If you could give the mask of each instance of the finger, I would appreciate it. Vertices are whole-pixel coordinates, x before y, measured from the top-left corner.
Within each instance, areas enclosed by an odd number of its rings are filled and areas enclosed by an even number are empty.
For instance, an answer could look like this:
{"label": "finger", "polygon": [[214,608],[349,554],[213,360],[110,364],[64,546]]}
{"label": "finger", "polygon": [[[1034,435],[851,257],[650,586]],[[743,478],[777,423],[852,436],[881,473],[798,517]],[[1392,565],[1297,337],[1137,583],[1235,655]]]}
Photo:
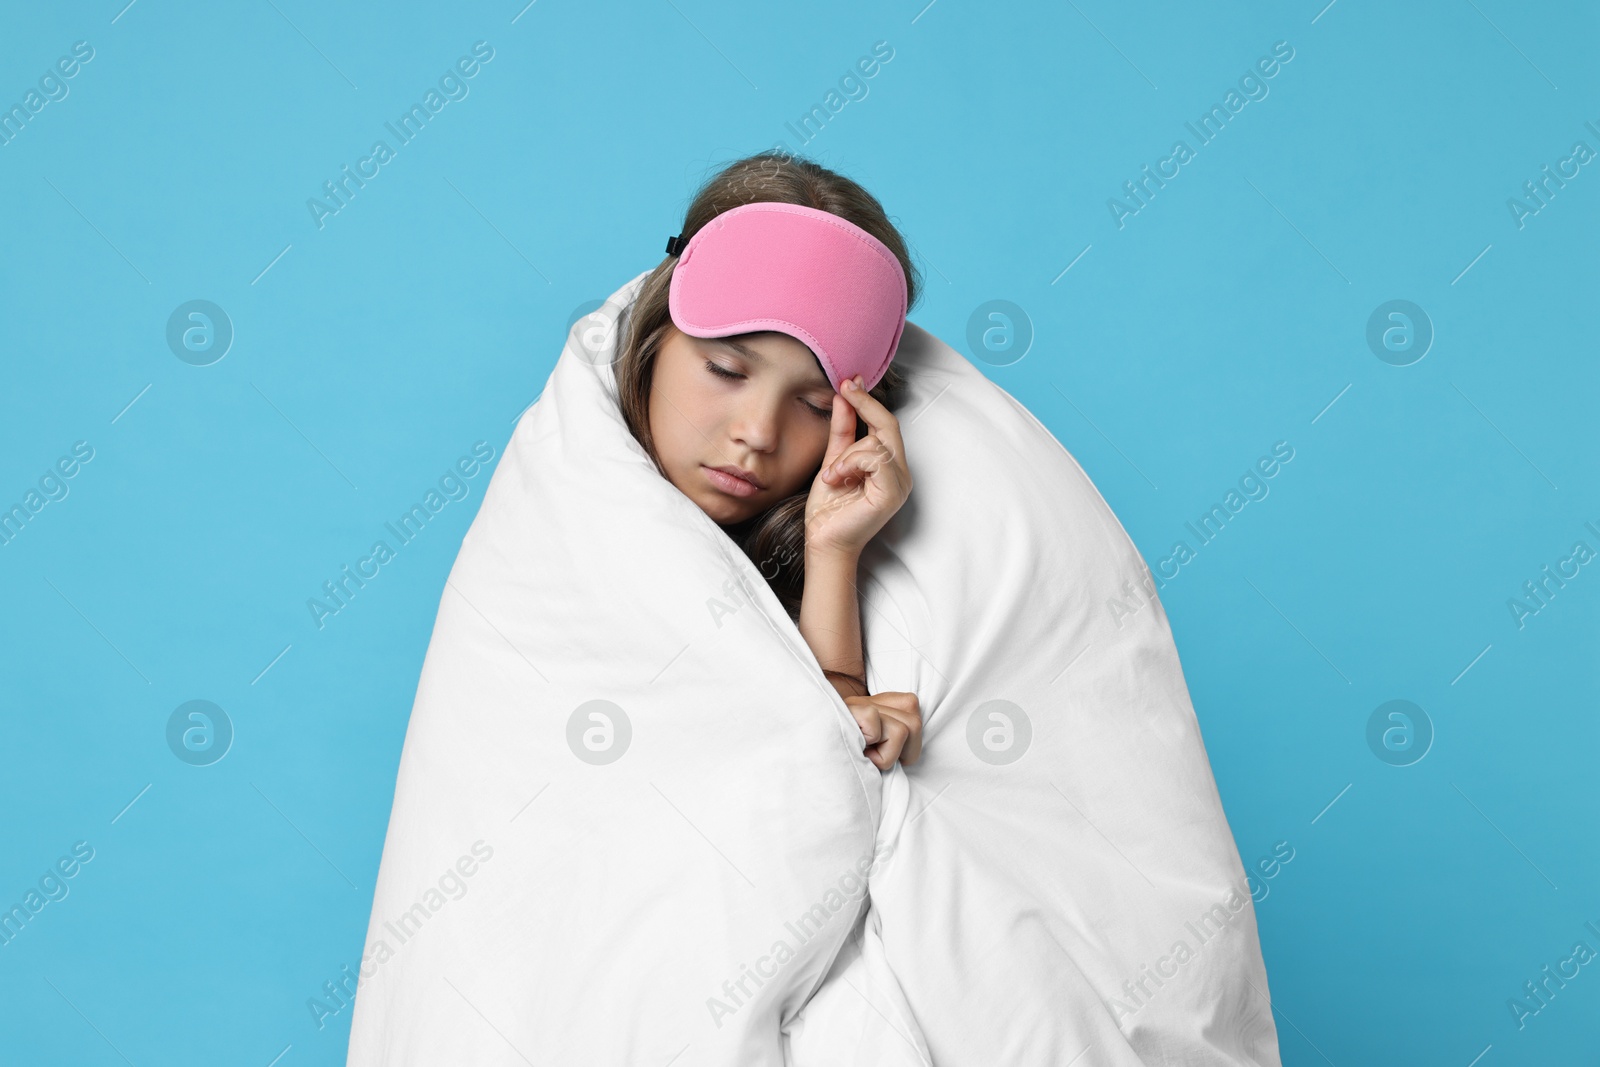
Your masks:
{"label": "finger", "polygon": [[896,710],[885,712],[887,718],[905,731],[904,745],[901,754],[901,761],[909,765],[918,759],[922,750],[922,723],[920,715],[909,714]]}
{"label": "finger", "polygon": [[920,707],[918,699],[915,693],[899,691],[885,691],[872,694],[874,700],[882,704],[886,704],[920,715]]}
{"label": "finger", "polygon": [[900,757],[902,763],[908,765],[915,763],[922,753],[923,722],[918,698],[914,693],[895,691],[884,691],[872,695],[872,699],[884,715],[892,718],[903,724],[907,732],[905,741]]}
{"label": "finger", "polygon": [[[905,456],[905,446],[900,436],[897,420],[886,428],[874,427],[854,444],[853,448],[875,450],[884,457],[883,468],[895,472],[894,482],[902,499],[910,495],[912,483],[911,475]],[[865,394],[852,390],[858,398]],[[851,454],[846,450],[845,455]]]}
{"label": "finger", "polygon": [[856,443],[823,470],[831,484],[837,484],[841,479],[856,476],[866,477],[881,469],[892,468],[892,458],[876,438],[868,437]]}
{"label": "finger", "polygon": [[913,764],[919,759],[923,749],[921,723],[919,719],[911,723],[907,723],[908,733],[901,755],[901,762],[907,765]]}
{"label": "finger", "polygon": [[873,432],[890,445],[896,455],[904,454],[897,417],[889,409],[860,386],[859,375],[842,384],[843,394]]}
{"label": "finger", "polygon": [[872,705],[863,703],[859,705],[848,705],[862,732],[865,740],[870,746],[884,739],[883,719],[878,709]]}
{"label": "finger", "polygon": [[889,449],[873,436],[864,438],[829,466],[823,469],[822,476],[825,483],[836,488],[850,488],[872,482],[886,498],[901,502],[909,497],[911,490],[909,471],[889,453]]}
{"label": "finger", "polygon": [[905,746],[909,733],[905,724],[895,719],[887,717],[883,720],[885,736],[874,748],[881,759],[880,769],[886,769],[899,759]]}
{"label": "finger", "polygon": [[[904,486],[909,494],[909,473],[902,460],[896,457],[889,446],[875,434],[869,434],[856,442],[840,456],[834,460],[831,469],[836,472],[853,469],[859,472],[871,472],[882,470],[893,476],[887,480],[880,479],[885,485]],[[870,462],[861,458],[870,456]]]}
{"label": "finger", "polygon": [[857,413],[848,401],[836,392],[834,395],[828,442],[823,461],[824,469],[856,441]]}
{"label": "finger", "polygon": [[904,725],[913,736],[920,736],[923,729],[923,723],[920,714],[916,712],[909,712],[896,707],[881,704],[879,705],[883,718],[891,719]]}

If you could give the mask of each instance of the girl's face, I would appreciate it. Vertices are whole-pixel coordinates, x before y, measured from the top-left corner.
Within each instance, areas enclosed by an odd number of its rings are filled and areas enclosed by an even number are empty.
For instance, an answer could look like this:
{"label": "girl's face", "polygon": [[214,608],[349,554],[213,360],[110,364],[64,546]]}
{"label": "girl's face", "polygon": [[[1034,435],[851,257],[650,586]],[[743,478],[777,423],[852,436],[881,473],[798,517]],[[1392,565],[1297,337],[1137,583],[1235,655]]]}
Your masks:
{"label": "girl's face", "polygon": [[[720,525],[731,525],[751,517],[807,487],[816,476],[826,450],[835,392],[810,348],[794,338],[779,332],[761,332],[714,339],[695,338],[670,325],[655,361],[649,404],[650,431],[659,460],[669,480]],[[749,480],[712,472],[717,467],[740,468]]]}

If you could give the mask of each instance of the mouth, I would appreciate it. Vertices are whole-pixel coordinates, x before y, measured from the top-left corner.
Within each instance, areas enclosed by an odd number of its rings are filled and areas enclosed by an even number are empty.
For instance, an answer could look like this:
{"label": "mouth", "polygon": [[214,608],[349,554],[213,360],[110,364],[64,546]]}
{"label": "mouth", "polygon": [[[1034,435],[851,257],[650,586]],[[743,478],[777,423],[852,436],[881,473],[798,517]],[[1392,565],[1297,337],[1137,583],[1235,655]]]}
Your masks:
{"label": "mouth", "polygon": [[702,469],[710,483],[719,490],[738,497],[749,497],[758,493],[764,488],[751,473],[731,465],[712,467],[702,465]]}

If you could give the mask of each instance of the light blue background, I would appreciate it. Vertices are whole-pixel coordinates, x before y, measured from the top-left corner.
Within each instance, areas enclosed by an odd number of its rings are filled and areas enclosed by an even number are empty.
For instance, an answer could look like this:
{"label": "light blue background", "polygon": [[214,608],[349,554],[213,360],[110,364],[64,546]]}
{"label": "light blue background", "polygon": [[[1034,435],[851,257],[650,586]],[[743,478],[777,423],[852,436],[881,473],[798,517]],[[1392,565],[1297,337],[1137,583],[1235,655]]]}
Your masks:
{"label": "light blue background", "polygon": [[[1257,908],[1286,1065],[1575,1063],[1600,1043],[1600,965],[1587,966],[1520,1030],[1506,1002],[1600,926],[1595,784],[1600,565],[1590,563],[1520,629],[1506,602],[1580,540],[1600,550],[1594,322],[1600,163],[1590,163],[1520,229],[1506,203],[1579,140],[1600,151],[1599,12],[1583,2],[1113,4],[1102,0],[1001,6],[950,1],[755,8],[707,1],[351,4],[98,2],[8,7],[0,21],[0,104],[16,103],[80,39],[95,56],[0,154],[6,254],[0,260],[0,503],[9,508],[79,439],[95,456],[0,554],[4,824],[0,903],[13,904],[77,840],[96,854],[0,957],[0,1059],[37,1064],[342,1064],[350,1010],[317,1029],[305,1002],[360,957],[404,729],[444,578],[489,479],[485,471],[320,631],[305,604],[480,439],[500,453],[516,415],[541,391],[574,311],[657,262],[695,186],[721,163],[780,142],[866,184],[913,242],[929,285],[910,318],[963,349],[970,314],[988,299],[1015,301],[1036,333],[1025,359],[984,370],[1037,414],[1089,472],[1152,567],[1258,458],[1286,440],[1295,457],[1162,591],[1224,802],[1246,864],[1286,840],[1296,851]],[[480,39],[494,60],[322,230],[305,204]],[[1280,40],[1295,57],[1120,230],[1106,202],[1155,160]],[[167,717],[191,698],[221,704],[238,732],[223,761],[197,769],[167,749]],[[167,317],[192,298],[217,302],[237,329],[225,359],[195,368],[167,348]],[[1367,316],[1391,298],[1420,304],[1437,334],[1421,362],[1392,367],[1366,346]],[[1437,735],[1416,765],[1388,766],[1366,744],[1368,715],[1391,698],[1421,705]],[[894,56],[808,144],[787,129],[880,40]]]}

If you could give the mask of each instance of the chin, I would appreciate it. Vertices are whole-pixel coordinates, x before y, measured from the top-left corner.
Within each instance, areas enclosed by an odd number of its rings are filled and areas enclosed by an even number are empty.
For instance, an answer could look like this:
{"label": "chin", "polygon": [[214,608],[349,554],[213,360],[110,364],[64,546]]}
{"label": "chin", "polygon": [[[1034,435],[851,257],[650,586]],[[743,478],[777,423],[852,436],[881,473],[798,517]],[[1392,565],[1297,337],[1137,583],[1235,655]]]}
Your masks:
{"label": "chin", "polygon": [[701,504],[702,509],[721,526],[731,526],[744,521],[757,513],[757,509],[746,506],[740,506],[730,501],[718,499],[709,506]]}
{"label": "chin", "polygon": [[754,512],[739,506],[738,502],[708,489],[704,494],[684,492],[691,501],[719,525],[726,526],[735,524],[749,517]]}

